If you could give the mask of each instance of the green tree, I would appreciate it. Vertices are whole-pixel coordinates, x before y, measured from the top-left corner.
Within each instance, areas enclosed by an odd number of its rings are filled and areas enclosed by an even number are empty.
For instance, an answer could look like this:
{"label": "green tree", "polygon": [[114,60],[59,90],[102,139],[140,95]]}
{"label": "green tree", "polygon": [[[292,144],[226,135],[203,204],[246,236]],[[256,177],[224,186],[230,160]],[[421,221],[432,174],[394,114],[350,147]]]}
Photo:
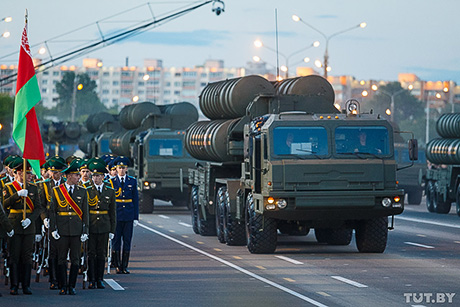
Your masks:
{"label": "green tree", "polygon": [[[421,144],[425,139],[426,116],[423,102],[419,100],[411,94],[411,92],[402,88],[399,82],[392,82],[380,87],[372,99],[363,103],[363,109],[368,110],[373,109],[375,114],[380,114],[385,118],[392,121],[401,131],[409,131],[414,132],[415,138],[419,139]],[[390,95],[393,95],[394,101],[394,113],[391,117],[386,114],[387,109],[390,110],[391,106],[391,99]],[[410,135],[403,134],[403,139],[408,139]]]}
{"label": "green tree", "polygon": [[[59,96],[59,101],[56,107],[56,112],[59,116],[59,117],[67,120],[71,120],[73,102],[75,96],[75,120],[79,122],[83,122],[89,114],[106,111],[107,109],[101,102],[96,92],[97,87],[96,82],[90,79],[89,75],[85,73],[76,75],[75,72],[70,71],[65,73],[61,81],[56,84],[56,90]],[[79,87],[80,83],[83,87]]]}
{"label": "green tree", "polygon": [[7,143],[12,134],[13,111],[14,105],[14,98],[8,94],[4,93],[0,93],[0,124],[2,125],[2,129],[0,131],[0,144],[4,145]]}

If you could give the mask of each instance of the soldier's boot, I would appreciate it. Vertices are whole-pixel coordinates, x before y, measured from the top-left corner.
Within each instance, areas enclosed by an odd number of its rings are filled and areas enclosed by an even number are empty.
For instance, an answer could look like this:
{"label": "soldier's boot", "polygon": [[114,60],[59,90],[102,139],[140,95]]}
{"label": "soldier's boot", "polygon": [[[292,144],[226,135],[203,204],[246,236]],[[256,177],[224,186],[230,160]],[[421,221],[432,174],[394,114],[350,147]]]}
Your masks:
{"label": "soldier's boot", "polygon": [[58,289],[57,276],[57,259],[55,258],[50,258],[49,261],[49,275],[50,289],[52,290],[56,290]]}
{"label": "soldier's boot", "polygon": [[32,264],[28,263],[24,265],[23,271],[23,275],[22,288],[23,294],[31,295],[32,293],[30,286],[31,278]]}
{"label": "soldier's boot", "polygon": [[67,293],[67,265],[57,265],[57,272],[58,286],[60,290],[59,294],[62,295],[66,295]]}
{"label": "soldier's boot", "polygon": [[16,264],[10,264],[10,283],[11,285],[10,290],[11,288],[10,293],[12,295],[18,295],[18,288],[19,276],[18,265]]}
{"label": "soldier's boot", "polygon": [[128,251],[123,251],[122,266],[122,273],[125,274],[130,274],[129,270],[126,268],[128,268],[129,258],[130,252]]}
{"label": "soldier's boot", "polygon": [[96,267],[96,276],[97,288],[100,289],[105,289],[105,286],[103,282],[103,279],[105,267],[105,259],[103,258],[97,258]]}
{"label": "soldier's boot", "polygon": [[95,274],[96,270],[95,265],[96,267],[96,262],[94,257],[88,257],[88,276],[89,284],[88,289],[95,289],[96,287],[96,278]]}
{"label": "soldier's boot", "polygon": [[112,254],[112,263],[113,267],[115,267],[117,275],[118,274],[122,274],[121,264],[120,257],[120,251],[113,251]]}
{"label": "soldier's boot", "polygon": [[76,283],[78,275],[79,265],[71,265],[70,269],[69,278],[69,295],[76,295],[76,291],[75,286],[76,288]]}

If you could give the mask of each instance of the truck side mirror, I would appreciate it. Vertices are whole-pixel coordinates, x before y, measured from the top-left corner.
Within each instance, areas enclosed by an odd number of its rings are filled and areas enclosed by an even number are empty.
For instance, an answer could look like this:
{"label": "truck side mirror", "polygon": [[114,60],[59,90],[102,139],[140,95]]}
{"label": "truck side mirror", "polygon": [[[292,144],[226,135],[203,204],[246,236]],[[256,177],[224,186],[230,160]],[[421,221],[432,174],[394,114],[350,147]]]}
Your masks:
{"label": "truck side mirror", "polygon": [[408,145],[409,159],[412,161],[418,160],[418,144],[417,139],[410,139]]}

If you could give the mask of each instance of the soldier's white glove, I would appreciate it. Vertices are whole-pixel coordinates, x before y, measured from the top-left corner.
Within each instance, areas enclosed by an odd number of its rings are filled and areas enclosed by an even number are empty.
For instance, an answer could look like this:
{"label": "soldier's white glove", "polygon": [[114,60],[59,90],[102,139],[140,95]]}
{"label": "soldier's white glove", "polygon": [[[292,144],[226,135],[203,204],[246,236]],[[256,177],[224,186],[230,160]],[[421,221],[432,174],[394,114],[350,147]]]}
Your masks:
{"label": "soldier's white glove", "polygon": [[14,234],[14,229],[13,229],[9,232],[7,232],[8,237],[12,237]]}
{"label": "soldier's white glove", "polygon": [[23,197],[27,197],[28,193],[28,190],[27,189],[23,189],[17,192],[18,196]]}
{"label": "soldier's white glove", "polygon": [[42,239],[42,235],[38,234],[36,234],[35,237],[35,242],[40,242]]}
{"label": "soldier's white glove", "polygon": [[138,224],[140,222],[138,220],[134,220],[133,224],[135,228]]}
{"label": "soldier's white glove", "polygon": [[112,240],[113,239],[115,235],[113,233],[109,233],[109,239]]}
{"label": "soldier's white glove", "polygon": [[82,234],[81,237],[81,242],[85,242],[88,238],[88,234]]}
{"label": "soldier's white glove", "polygon": [[31,220],[29,218],[25,218],[27,219],[21,221],[21,225],[23,226],[23,229],[25,229],[31,224]]}
{"label": "soldier's white glove", "polygon": [[52,232],[52,235],[55,240],[58,240],[60,237],[60,235],[59,235],[57,230],[56,230]]}
{"label": "soldier's white glove", "polygon": [[47,228],[48,229],[49,228],[49,224],[50,224],[49,218],[45,218],[43,221],[43,223],[46,229]]}

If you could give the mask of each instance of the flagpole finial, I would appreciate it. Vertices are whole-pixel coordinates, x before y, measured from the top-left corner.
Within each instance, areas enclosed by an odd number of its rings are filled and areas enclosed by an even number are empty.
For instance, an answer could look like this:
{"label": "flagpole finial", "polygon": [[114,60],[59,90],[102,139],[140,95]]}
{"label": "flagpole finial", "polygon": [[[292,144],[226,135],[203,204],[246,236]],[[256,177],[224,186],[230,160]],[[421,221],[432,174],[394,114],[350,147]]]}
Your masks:
{"label": "flagpole finial", "polygon": [[25,21],[26,25],[28,21],[28,11],[29,10],[25,9]]}

